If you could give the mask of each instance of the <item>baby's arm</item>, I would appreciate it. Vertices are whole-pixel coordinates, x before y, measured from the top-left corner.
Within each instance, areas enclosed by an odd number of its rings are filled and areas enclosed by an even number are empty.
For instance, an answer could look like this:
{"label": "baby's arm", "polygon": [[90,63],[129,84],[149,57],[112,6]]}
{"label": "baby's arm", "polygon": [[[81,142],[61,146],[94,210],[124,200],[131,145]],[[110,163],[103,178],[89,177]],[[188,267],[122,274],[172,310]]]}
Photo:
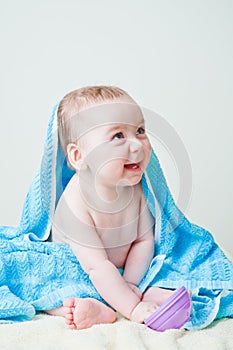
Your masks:
{"label": "baby's arm", "polygon": [[135,285],[139,285],[148,268],[151,261],[153,257],[154,251],[154,233],[153,235],[154,220],[151,215],[145,200],[144,195],[142,195],[140,208],[140,212],[138,230],[138,238],[134,242],[132,246],[128,255],[124,270],[123,276],[126,281]]}

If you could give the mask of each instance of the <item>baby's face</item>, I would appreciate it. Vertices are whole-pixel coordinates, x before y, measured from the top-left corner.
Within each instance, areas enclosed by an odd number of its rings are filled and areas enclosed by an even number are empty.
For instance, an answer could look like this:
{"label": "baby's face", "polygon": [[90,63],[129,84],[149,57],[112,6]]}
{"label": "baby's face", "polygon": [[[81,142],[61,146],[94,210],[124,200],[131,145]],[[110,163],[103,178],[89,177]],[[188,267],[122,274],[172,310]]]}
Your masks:
{"label": "baby's face", "polygon": [[78,144],[82,157],[83,163],[95,177],[95,180],[109,186],[124,185],[134,185],[140,182],[142,175],[146,168],[150,158],[151,146],[145,130],[145,125],[143,116],[141,110],[138,105],[126,99],[118,102],[111,102],[93,107],[79,113],[78,119],[79,127],[79,133]]}

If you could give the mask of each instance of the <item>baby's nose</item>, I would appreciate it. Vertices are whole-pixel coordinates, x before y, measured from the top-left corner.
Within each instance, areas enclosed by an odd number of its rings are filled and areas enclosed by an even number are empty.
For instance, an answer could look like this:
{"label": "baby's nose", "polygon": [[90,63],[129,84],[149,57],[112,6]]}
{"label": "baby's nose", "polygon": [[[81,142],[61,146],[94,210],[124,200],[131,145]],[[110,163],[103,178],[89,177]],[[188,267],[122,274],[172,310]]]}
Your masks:
{"label": "baby's nose", "polygon": [[140,141],[134,139],[130,139],[132,140],[129,140],[129,149],[131,153],[138,152],[142,150],[142,145]]}

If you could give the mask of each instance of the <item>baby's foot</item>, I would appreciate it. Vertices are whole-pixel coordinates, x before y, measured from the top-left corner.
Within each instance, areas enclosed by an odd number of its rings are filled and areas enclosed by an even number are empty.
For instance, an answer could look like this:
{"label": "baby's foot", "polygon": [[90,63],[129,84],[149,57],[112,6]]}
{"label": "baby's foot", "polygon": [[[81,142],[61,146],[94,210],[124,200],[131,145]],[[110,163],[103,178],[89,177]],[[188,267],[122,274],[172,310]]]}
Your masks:
{"label": "baby's foot", "polygon": [[148,302],[155,301],[158,306],[158,307],[162,305],[174,292],[174,290],[163,289],[158,287],[149,287],[143,296],[142,301],[144,302]]}
{"label": "baby's foot", "polygon": [[66,324],[72,329],[85,329],[90,327],[96,324],[102,324],[111,323],[115,322],[116,318],[116,313],[110,308],[104,304],[97,300],[92,298],[69,298],[64,300],[63,306],[66,311],[66,315],[65,316],[66,320]]}
{"label": "baby's foot", "polygon": [[157,306],[156,302],[150,301],[142,301],[135,307],[130,316],[130,320],[137,323],[143,323],[145,319],[151,315],[154,311],[158,309],[158,304]]}

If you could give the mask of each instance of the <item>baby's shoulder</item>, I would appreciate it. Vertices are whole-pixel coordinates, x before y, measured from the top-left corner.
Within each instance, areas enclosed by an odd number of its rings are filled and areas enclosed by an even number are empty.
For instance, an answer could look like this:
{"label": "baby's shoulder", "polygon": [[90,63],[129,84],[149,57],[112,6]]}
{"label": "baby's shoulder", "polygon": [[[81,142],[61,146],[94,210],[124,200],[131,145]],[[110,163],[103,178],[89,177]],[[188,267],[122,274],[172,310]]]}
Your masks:
{"label": "baby's shoulder", "polygon": [[133,194],[131,203],[131,207],[132,207],[136,210],[137,210],[141,211],[143,206],[143,209],[146,204],[145,196],[142,188],[141,183],[136,184],[133,189]]}
{"label": "baby's shoulder", "polygon": [[140,212],[145,210],[147,211],[149,210],[147,201],[142,187],[141,183],[139,183],[138,190],[138,195],[140,206]]}
{"label": "baby's shoulder", "polygon": [[83,198],[80,194],[79,189],[73,178],[72,178],[66,187],[59,200],[56,210],[57,215],[61,216],[65,218],[69,218],[73,216],[76,218],[79,218],[86,221],[89,221],[89,216],[88,212],[87,207]]}
{"label": "baby's shoulder", "polygon": [[144,193],[143,191],[141,182],[139,183],[135,186],[135,190],[136,198],[141,201],[142,200],[145,198]]}

